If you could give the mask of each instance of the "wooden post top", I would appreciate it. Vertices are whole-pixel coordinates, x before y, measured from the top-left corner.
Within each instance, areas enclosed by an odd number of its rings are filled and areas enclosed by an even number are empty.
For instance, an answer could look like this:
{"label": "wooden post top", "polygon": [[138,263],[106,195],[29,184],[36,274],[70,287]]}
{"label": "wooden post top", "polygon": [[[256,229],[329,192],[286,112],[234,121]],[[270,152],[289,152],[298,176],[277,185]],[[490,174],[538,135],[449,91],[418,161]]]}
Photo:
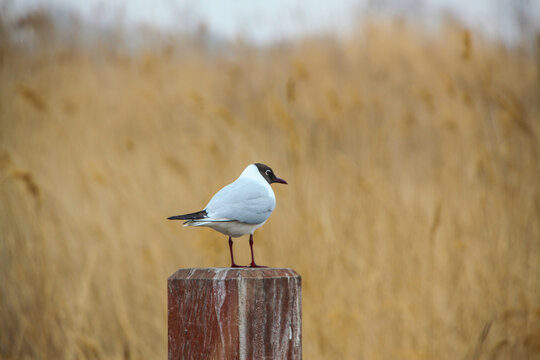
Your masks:
{"label": "wooden post top", "polygon": [[289,268],[187,268],[178,270],[168,278],[168,281],[181,280],[194,280],[198,279],[219,280],[228,280],[241,278],[244,279],[258,279],[281,278],[300,278],[300,274]]}
{"label": "wooden post top", "polygon": [[271,359],[298,360],[302,359],[301,338],[301,276],[293,270],[285,268],[192,268],[178,270],[168,278],[168,338],[169,360],[204,360],[209,359],[232,360],[256,360]]}

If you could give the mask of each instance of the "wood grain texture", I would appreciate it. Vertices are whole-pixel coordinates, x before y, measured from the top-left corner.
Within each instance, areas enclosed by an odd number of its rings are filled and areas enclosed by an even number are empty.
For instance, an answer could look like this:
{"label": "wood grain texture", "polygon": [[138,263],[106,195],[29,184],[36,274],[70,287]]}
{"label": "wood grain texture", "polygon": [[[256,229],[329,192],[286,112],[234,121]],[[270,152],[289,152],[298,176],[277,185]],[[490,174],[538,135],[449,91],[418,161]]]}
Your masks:
{"label": "wood grain texture", "polygon": [[294,270],[270,268],[213,268],[197,269],[179,269],[168,278],[168,360],[185,359],[232,359],[236,360],[261,359],[301,359],[301,277]]}

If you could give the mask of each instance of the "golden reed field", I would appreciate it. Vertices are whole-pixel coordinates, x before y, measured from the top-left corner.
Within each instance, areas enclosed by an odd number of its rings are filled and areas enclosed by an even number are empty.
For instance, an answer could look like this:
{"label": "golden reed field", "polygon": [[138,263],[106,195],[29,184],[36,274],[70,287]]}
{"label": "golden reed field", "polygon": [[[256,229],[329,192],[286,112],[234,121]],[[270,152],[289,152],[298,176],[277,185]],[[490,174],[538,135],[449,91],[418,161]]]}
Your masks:
{"label": "golden reed field", "polygon": [[[254,234],[257,262],[270,266],[295,268],[303,277],[303,351],[306,359],[540,359],[540,55],[492,43],[454,24],[429,33],[400,22],[371,22],[344,39],[313,37],[262,49],[239,42],[215,48],[206,44],[206,35],[167,37],[150,34],[141,50],[130,50],[119,35],[118,42],[96,41],[89,44],[63,45],[53,37],[38,37],[33,46],[20,47],[3,32],[0,39],[0,359],[163,359],[167,357],[166,280],[177,268],[229,266],[227,237],[208,229],[183,228],[165,217],[202,209],[214,192],[235,179],[249,162],[265,162],[290,184],[275,187],[278,207],[266,225]],[[239,263],[249,263],[249,248],[246,237],[234,242]]]}

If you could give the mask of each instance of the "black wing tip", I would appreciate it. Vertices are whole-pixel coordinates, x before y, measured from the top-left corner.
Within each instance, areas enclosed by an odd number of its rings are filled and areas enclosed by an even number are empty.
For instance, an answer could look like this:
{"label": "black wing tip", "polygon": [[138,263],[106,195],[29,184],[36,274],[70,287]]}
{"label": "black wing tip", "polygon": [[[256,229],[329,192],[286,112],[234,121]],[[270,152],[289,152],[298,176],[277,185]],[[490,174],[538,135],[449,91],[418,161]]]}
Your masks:
{"label": "black wing tip", "polygon": [[207,216],[207,214],[205,210],[201,210],[203,211],[200,211],[188,214],[172,216],[167,218],[169,220],[192,220],[201,219]]}

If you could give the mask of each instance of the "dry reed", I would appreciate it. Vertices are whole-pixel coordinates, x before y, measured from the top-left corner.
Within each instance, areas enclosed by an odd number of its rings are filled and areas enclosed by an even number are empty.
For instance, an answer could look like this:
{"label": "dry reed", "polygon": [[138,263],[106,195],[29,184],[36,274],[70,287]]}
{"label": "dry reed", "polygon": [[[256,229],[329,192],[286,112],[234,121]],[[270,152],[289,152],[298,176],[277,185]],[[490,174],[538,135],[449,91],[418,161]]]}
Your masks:
{"label": "dry reed", "polygon": [[[540,358],[540,111],[537,61],[529,56],[491,43],[460,27],[450,27],[429,38],[403,25],[369,24],[344,41],[309,37],[291,45],[260,49],[238,44],[216,52],[195,41],[178,41],[139,52],[97,46],[66,48],[42,45],[29,52],[3,43],[0,64],[0,353],[2,359],[157,359],[166,357],[166,277],[181,267],[228,266],[227,238],[209,230],[183,228],[164,219],[169,215],[199,210],[216,190],[234,179],[247,163],[259,161],[269,164],[289,185],[275,188],[278,207],[266,225],[255,234],[258,262],[275,267],[292,267],[303,275],[304,354],[306,359],[527,359]],[[248,243],[240,240],[236,247],[240,264],[249,262]]]}

